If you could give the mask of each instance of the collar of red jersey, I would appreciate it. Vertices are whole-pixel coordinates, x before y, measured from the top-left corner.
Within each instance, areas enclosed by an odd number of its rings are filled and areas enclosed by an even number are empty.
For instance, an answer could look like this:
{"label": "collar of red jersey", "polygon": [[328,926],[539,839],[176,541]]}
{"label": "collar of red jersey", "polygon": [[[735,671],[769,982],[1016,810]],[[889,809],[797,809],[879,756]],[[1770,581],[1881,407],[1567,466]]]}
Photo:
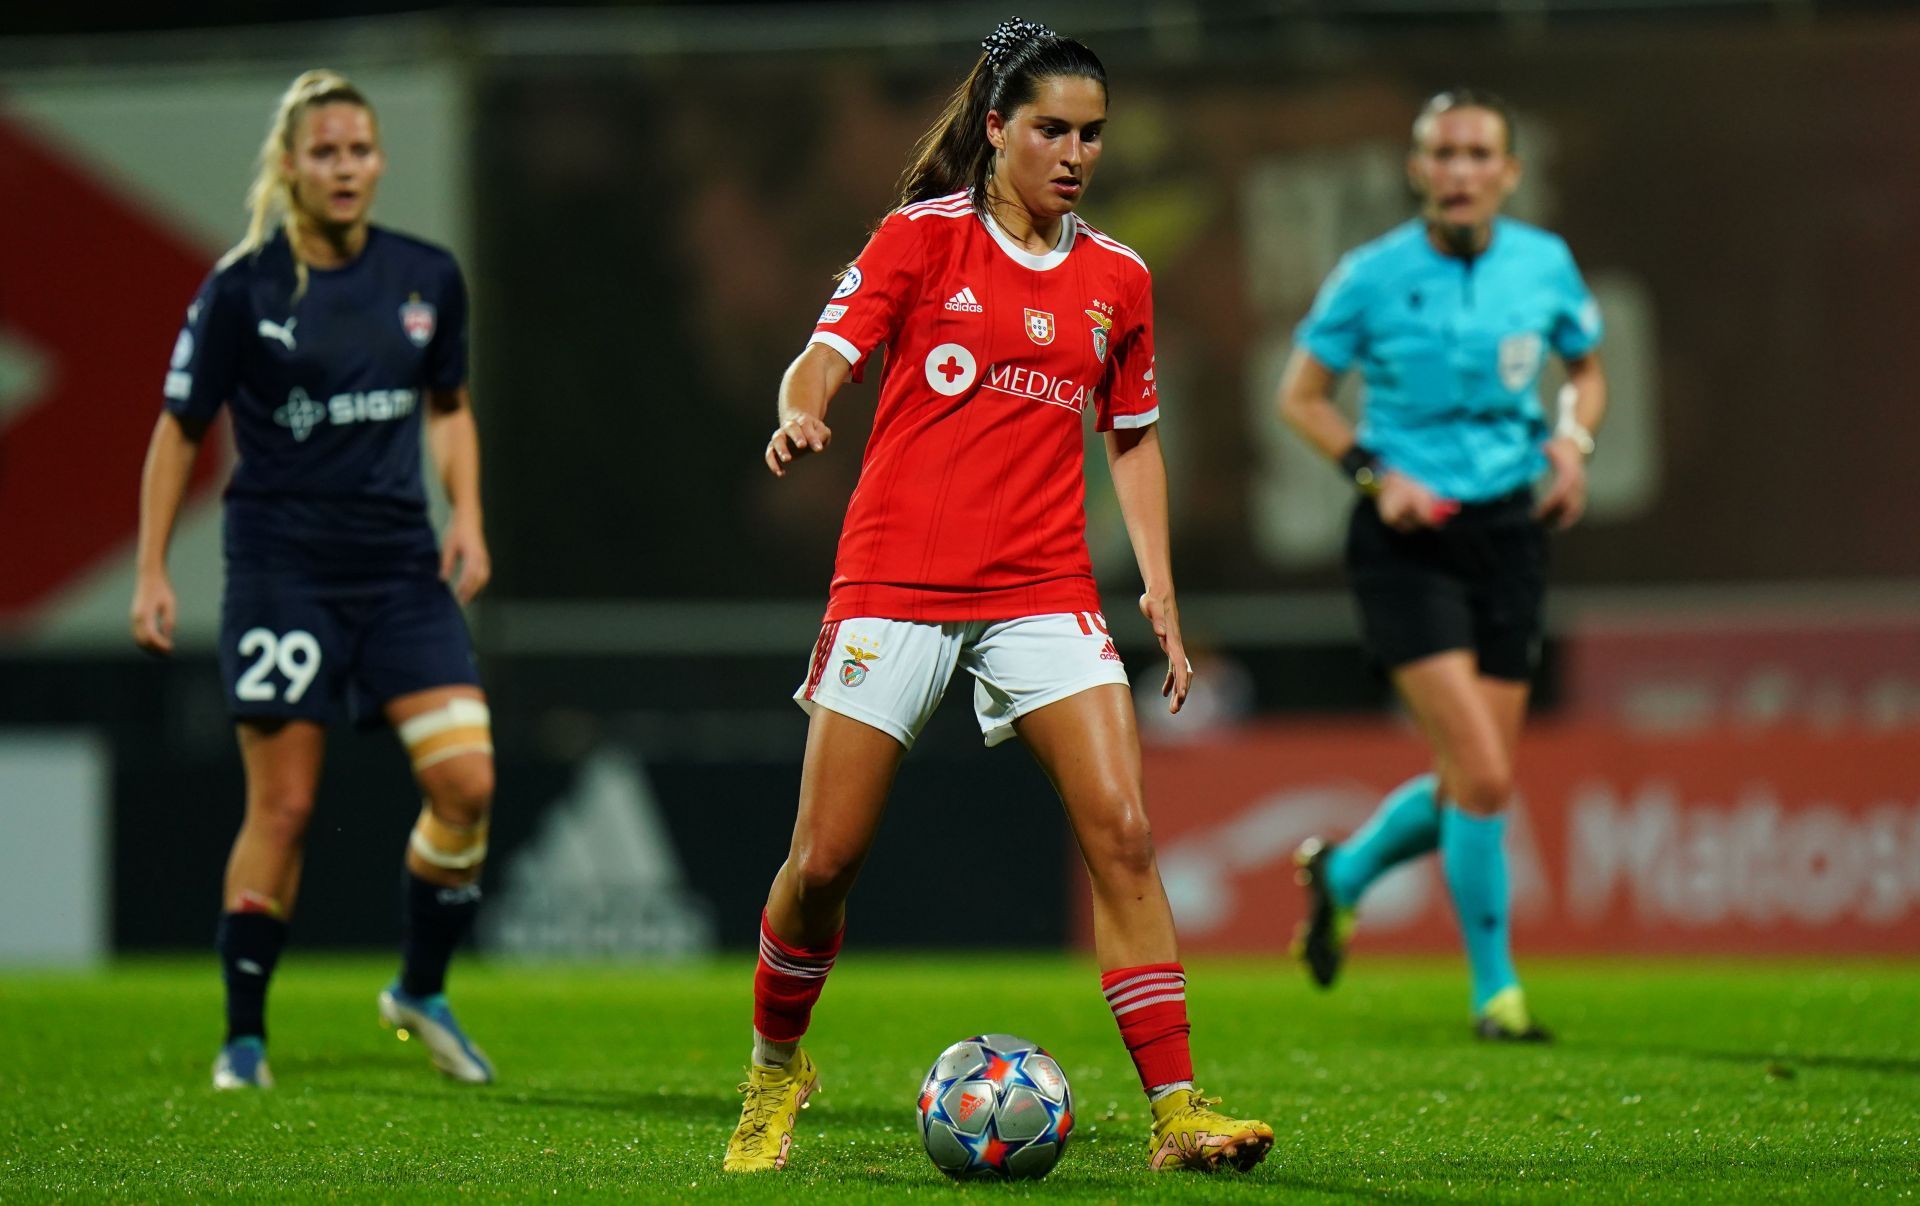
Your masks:
{"label": "collar of red jersey", "polygon": [[1078,216],[1070,212],[1064,216],[1060,236],[1051,250],[1038,254],[1028,251],[1001,229],[989,214],[982,212],[978,215],[989,233],[1007,255],[1022,266],[1038,271],[1047,271],[1064,262],[1071,251],[1077,236]]}

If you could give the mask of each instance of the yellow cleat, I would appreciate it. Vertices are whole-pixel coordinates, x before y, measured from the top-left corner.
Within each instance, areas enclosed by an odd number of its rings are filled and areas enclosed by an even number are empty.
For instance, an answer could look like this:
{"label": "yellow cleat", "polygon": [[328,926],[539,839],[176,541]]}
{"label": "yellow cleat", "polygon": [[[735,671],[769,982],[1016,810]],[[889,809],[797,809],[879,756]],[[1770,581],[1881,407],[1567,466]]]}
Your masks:
{"label": "yellow cleat", "polygon": [[1154,1171],[1187,1170],[1211,1172],[1226,1165],[1243,1172],[1262,1162],[1274,1142],[1273,1130],[1262,1121],[1231,1118],[1212,1109],[1221,1099],[1204,1097],[1197,1089],[1176,1090],[1152,1104],[1154,1119],[1150,1140],[1150,1166]]}
{"label": "yellow cleat", "polygon": [[723,1171],[733,1173],[778,1171],[787,1165],[798,1115],[819,1083],[818,1070],[804,1050],[799,1050],[784,1069],[751,1065],[748,1080],[737,1088],[745,1094],[740,1122],[730,1138],[723,1164]]}

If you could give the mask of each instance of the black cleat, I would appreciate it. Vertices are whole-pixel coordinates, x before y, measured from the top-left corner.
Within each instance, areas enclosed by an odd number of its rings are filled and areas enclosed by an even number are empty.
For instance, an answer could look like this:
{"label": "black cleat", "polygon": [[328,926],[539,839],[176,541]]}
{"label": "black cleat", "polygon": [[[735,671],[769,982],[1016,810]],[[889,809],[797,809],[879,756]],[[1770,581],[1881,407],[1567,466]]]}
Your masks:
{"label": "black cleat", "polygon": [[1332,896],[1326,881],[1326,863],[1334,848],[1317,837],[1309,837],[1295,852],[1296,882],[1306,889],[1308,900],[1307,918],[1298,925],[1291,947],[1292,956],[1304,962],[1314,983],[1323,988],[1330,988],[1338,976],[1354,922],[1354,910],[1339,906]]}
{"label": "black cleat", "polygon": [[1531,1043],[1545,1044],[1554,1041],[1551,1032],[1535,1023],[1529,1023],[1523,1030],[1515,1031],[1507,1028],[1493,1018],[1483,1016],[1476,1020],[1473,1033],[1477,1039],[1493,1042]]}
{"label": "black cleat", "polygon": [[1493,997],[1474,1023],[1475,1038],[1489,1042],[1548,1043],[1553,1041],[1552,1034],[1532,1020],[1526,1006],[1523,992],[1516,986],[1504,990]]}

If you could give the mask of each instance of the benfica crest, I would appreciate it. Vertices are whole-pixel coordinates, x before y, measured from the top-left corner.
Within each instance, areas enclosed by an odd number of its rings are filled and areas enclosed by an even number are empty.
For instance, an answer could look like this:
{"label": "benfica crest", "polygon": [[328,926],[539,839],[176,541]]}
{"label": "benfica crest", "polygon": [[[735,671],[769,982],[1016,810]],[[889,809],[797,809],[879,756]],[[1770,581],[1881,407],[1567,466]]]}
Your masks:
{"label": "benfica crest", "polygon": [[404,332],[415,346],[424,348],[431,342],[436,326],[436,309],[432,304],[421,301],[417,292],[399,309]]}
{"label": "benfica crest", "polygon": [[1055,337],[1055,325],[1053,315],[1049,312],[1028,308],[1024,310],[1025,318],[1025,330],[1031,341],[1040,346],[1050,345]]}
{"label": "benfica crest", "polygon": [[1107,353],[1109,334],[1114,321],[1111,315],[1090,307],[1083,312],[1094,324],[1091,330],[1093,345],[1097,360],[1103,363]]}
{"label": "benfica crest", "polygon": [[847,687],[852,688],[860,686],[867,676],[869,667],[867,663],[878,658],[879,654],[877,650],[863,648],[856,644],[849,644],[844,647],[849,656],[840,669],[840,681]]}

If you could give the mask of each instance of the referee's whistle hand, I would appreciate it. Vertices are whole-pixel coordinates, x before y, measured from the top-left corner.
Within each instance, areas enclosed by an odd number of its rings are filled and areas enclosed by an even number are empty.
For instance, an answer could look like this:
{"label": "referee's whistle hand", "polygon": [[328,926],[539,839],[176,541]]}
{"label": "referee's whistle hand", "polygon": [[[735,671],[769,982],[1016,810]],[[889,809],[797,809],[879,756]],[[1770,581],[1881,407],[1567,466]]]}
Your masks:
{"label": "referee's whistle hand", "polygon": [[1587,497],[1587,473],[1584,453],[1569,440],[1558,438],[1546,442],[1545,451],[1554,471],[1552,481],[1536,508],[1536,518],[1560,530],[1565,530],[1575,525],[1584,514]]}
{"label": "referee's whistle hand", "polygon": [[1376,503],[1381,520],[1389,527],[1401,532],[1411,532],[1444,524],[1458,509],[1458,504],[1441,497],[1417,480],[1397,471],[1389,471],[1383,479]]}

